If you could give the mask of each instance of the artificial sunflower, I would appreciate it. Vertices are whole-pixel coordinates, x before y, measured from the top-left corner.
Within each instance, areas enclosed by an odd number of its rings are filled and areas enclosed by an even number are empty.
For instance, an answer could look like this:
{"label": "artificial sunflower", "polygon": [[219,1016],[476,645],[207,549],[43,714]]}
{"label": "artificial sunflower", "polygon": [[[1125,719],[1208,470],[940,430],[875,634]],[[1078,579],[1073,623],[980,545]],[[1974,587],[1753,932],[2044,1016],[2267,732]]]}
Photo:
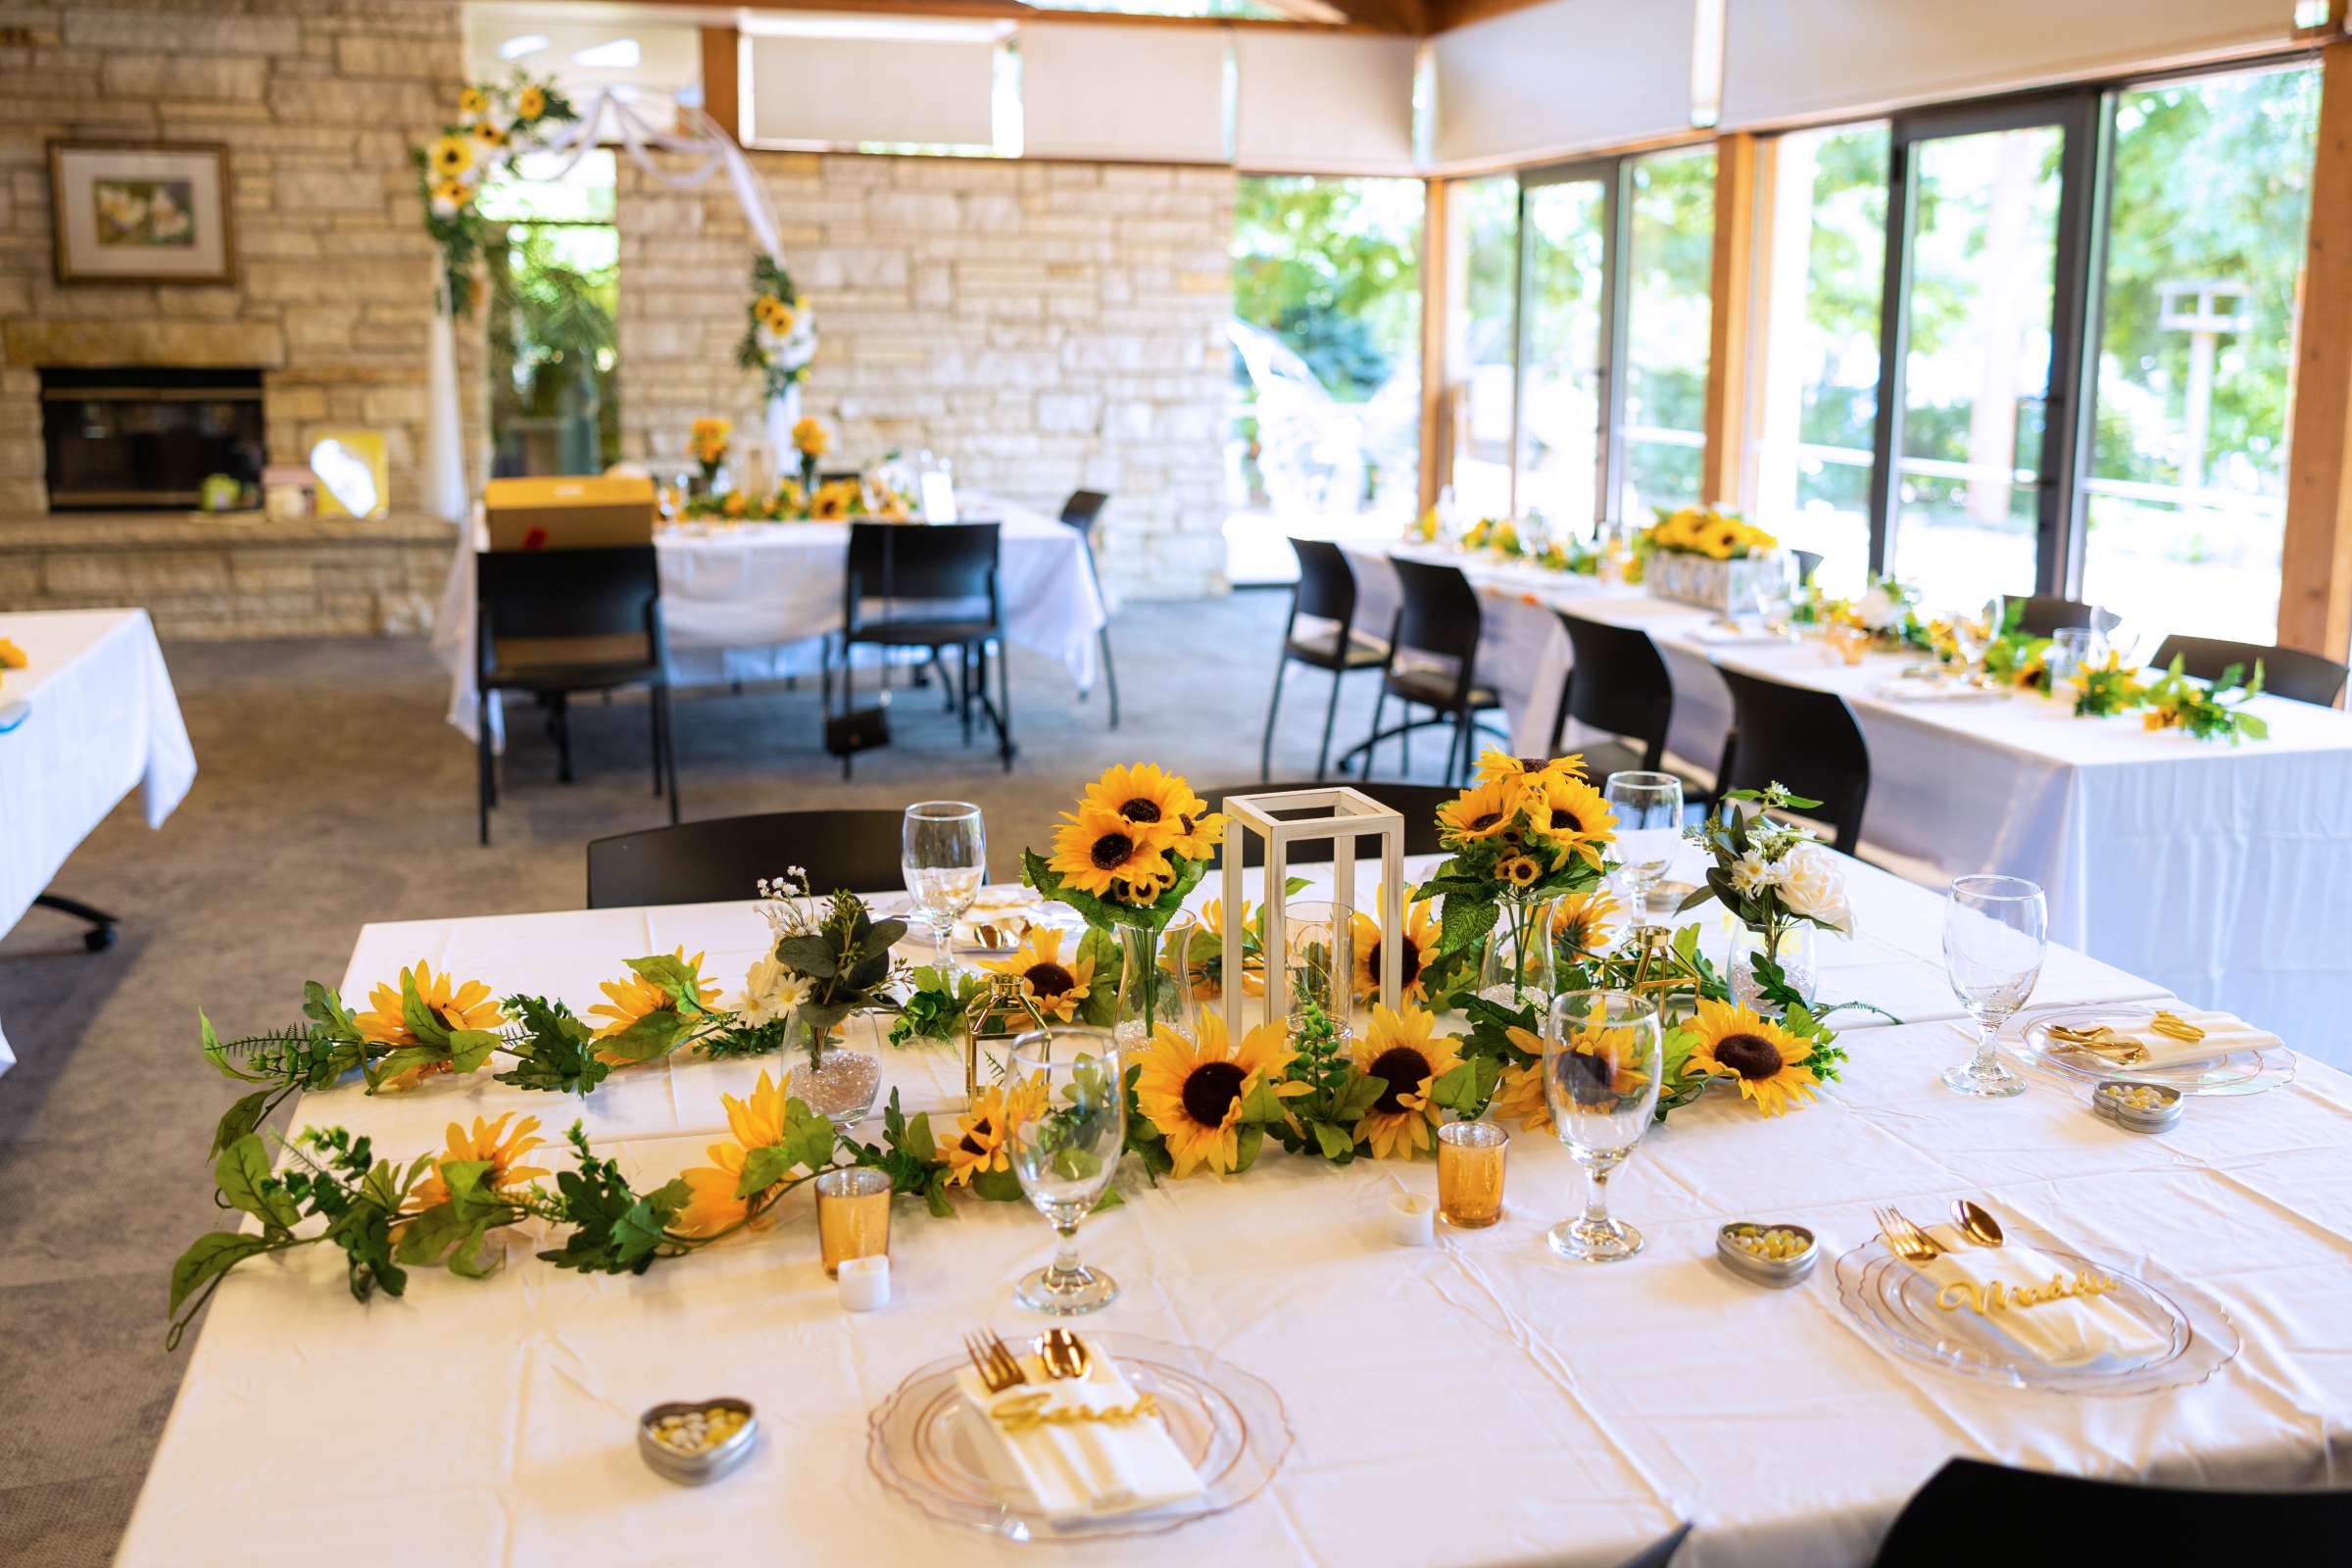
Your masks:
{"label": "artificial sunflower", "polygon": [[[707,1152],[713,1164],[680,1172],[692,1195],[677,1216],[675,1228],[688,1235],[710,1235],[743,1221],[748,1211],[748,1200],[738,1195],[744,1164],[751,1151],[780,1144],[784,1135],[791,1079],[790,1071],[776,1081],[763,1069],[750,1097],[721,1096],[734,1141],[708,1146]],[[773,1217],[763,1213],[759,1224]]]}
{"label": "artificial sunflower", "polygon": [[411,1198],[418,1207],[430,1207],[448,1200],[451,1196],[441,1173],[446,1163],[483,1161],[491,1165],[480,1184],[483,1191],[505,1191],[550,1173],[546,1168],[518,1164],[520,1158],[546,1142],[534,1135],[541,1125],[536,1116],[523,1116],[516,1122],[512,1112],[491,1121],[475,1116],[470,1132],[455,1120],[446,1127],[446,1150],[435,1161],[433,1170],[415,1189]]}
{"label": "artificial sunflower", "polygon": [[1002,1084],[985,1088],[959,1119],[956,1130],[939,1143],[938,1152],[947,1164],[946,1179],[949,1185],[968,1185],[976,1175],[1009,1170],[1009,1157],[1004,1146],[1008,1136],[1041,1107],[1048,1089],[1041,1074],[1026,1086]]}
{"label": "artificial sunflower", "polygon": [[1245,996],[1262,996],[1266,990],[1263,955],[1247,952],[1253,923],[1253,908],[1245,900],[1237,932],[1230,935],[1226,932],[1222,899],[1211,899],[1202,906],[1199,916],[1200,930],[1216,938],[1218,951],[1216,973],[1208,973],[1204,960],[1194,964],[1191,977],[1193,997],[1200,1000],[1219,999],[1229,952],[1243,952],[1242,968]]}
{"label": "artificial sunflower", "polygon": [[[674,1006],[672,999],[661,986],[632,970],[625,978],[601,983],[599,987],[609,1000],[588,1009],[591,1016],[607,1020],[596,1029],[595,1038],[603,1039],[622,1032],[651,1013]],[[697,997],[706,1004],[714,1003],[721,989],[715,981],[705,981],[699,969],[705,956],[700,953],[685,960],[681,944],[671,956],[680,959],[691,973]]]}
{"label": "artificial sunflower", "polygon": [[859,498],[860,486],[857,480],[843,480],[818,485],[811,506],[811,516],[820,520],[839,520],[851,516],[854,503]]}
{"label": "artificial sunflower", "polygon": [[[448,972],[437,974],[421,959],[411,969],[402,970],[402,980],[413,978],[420,1003],[449,1030],[497,1030],[508,1018],[486,984],[477,980],[456,985]],[[401,985],[378,984],[370,990],[370,1009],[354,1017],[364,1040],[399,1049],[423,1044],[407,1025]],[[411,1067],[385,1080],[385,1087],[398,1090],[413,1087],[430,1074],[450,1071],[448,1062],[436,1062]]]}
{"label": "artificial sunflower", "polygon": [[486,93],[478,87],[466,87],[460,92],[457,107],[461,119],[471,120],[483,116],[488,108],[488,98]]}
{"label": "artificial sunflower", "polygon": [[476,143],[486,148],[498,148],[506,143],[506,133],[492,122],[486,120],[475,122],[468,132]]}
{"label": "artificial sunflower", "polygon": [[[1439,945],[1441,934],[1438,924],[1429,917],[1427,902],[1412,904],[1406,908],[1398,947],[1400,1001],[1426,1001],[1427,993],[1423,978],[1423,965]],[[1359,909],[1353,915],[1353,991],[1359,1001],[1377,995],[1384,937],[1377,919]]]}
{"label": "artificial sunflower", "polygon": [[984,970],[1020,977],[1021,988],[1044,1015],[1069,1022],[1091,992],[1096,965],[1092,958],[1074,956],[1065,966],[1059,952],[1063,931],[1050,926],[1034,927],[1020,947],[1004,960],[980,964]]}
{"label": "artificial sunflower", "polygon": [[1609,923],[1621,909],[1604,885],[1587,893],[1563,896],[1554,906],[1551,923],[1555,949],[1573,961],[1595,956],[1609,946],[1612,936]]}
{"label": "artificial sunflower", "polygon": [[1742,1098],[1753,1102],[1764,1115],[1777,1115],[1811,1099],[1818,1079],[1806,1062],[1812,1054],[1813,1044],[1761,1017],[1748,1007],[1701,998],[1687,1027],[1700,1040],[1686,1063],[1685,1074],[1699,1072],[1736,1079]]}
{"label": "artificial sunflower", "polygon": [[1439,808],[1438,817],[1442,835],[1464,842],[1493,838],[1512,828],[1518,820],[1526,788],[1520,774],[1515,771],[1482,781]]}
{"label": "artificial sunflower", "polygon": [[434,183],[431,192],[433,199],[454,208],[462,208],[470,200],[471,190],[462,181],[453,178],[439,180]]}
{"label": "artificial sunflower", "polygon": [[[1498,1120],[1516,1120],[1522,1131],[1533,1133],[1553,1131],[1554,1123],[1544,1088],[1541,1067],[1514,1065],[1503,1066],[1497,1089],[1490,1104],[1490,1115]],[[1534,1045],[1522,1044],[1522,1049],[1540,1052],[1541,1043],[1532,1036],[1525,1036]],[[1509,1031],[1515,1041],[1527,1032],[1513,1027]]]}
{"label": "artificial sunflower", "polygon": [[[1165,1025],[1158,1026],[1150,1049],[1142,1054],[1135,1102],[1164,1137],[1175,1176],[1184,1177],[1201,1165],[1221,1174],[1231,1172],[1239,1160],[1238,1132],[1244,1100],[1263,1081],[1281,1078],[1292,1057],[1283,1021],[1261,1023],[1245,1034],[1238,1050],[1231,1050],[1223,1018],[1212,1010],[1201,1013],[1197,1043]],[[1277,1084],[1278,1096],[1310,1092],[1309,1084]]]}
{"label": "artificial sunflower", "polygon": [[1169,773],[1153,762],[1111,766],[1101,778],[1085,788],[1080,808],[1094,807],[1116,814],[1135,826],[1155,845],[1195,858],[1205,858],[1210,846],[1200,845],[1197,853],[1177,848],[1179,840],[1198,840],[1201,818],[1206,815],[1206,803],[1196,796],[1182,777]]}
{"label": "artificial sunflower", "polygon": [[0,637],[0,668],[23,668],[28,665],[28,657],[21,647],[12,640]]}
{"label": "artificial sunflower", "polygon": [[518,119],[528,122],[537,120],[546,111],[547,101],[545,91],[537,85],[527,85],[517,94],[515,108]]}
{"label": "artificial sunflower", "polygon": [[445,177],[455,177],[467,172],[475,162],[472,144],[464,135],[444,135],[433,142],[428,154],[428,163],[434,172]]}
{"label": "artificial sunflower", "polygon": [[792,426],[791,437],[795,448],[807,457],[821,457],[830,447],[830,438],[820,421],[813,416],[804,416]]}
{"label": "artificial sunflower", "polygon": [[[1139,904],[1152,903],[1173,878],[1166,856],[1147,830],[1114,811],[1084,803],[1076,813],[1063,813],[1062,824],[1055,829],[1054,853],[1048,864],[1073,890]],[[1132,897],[1147,888],[1153,890],[1146,898]]]}
{"label": "artificial sunflower", "polygon": [[1497,879],[1514,887],[1523,889],[1530,887],[1542,877],[1544,870],[1542,863],[1531,856],[1513,853],[1498,859],[1494,868]]}
{"label": "artificial sunflower", "polygon": [[1368,1144],[1374,1157],[1411,1157],[1432,1146],[1432,1131],[1442,1112],[1428,1098],[1433,1081],[1459,1063],[1458,1046],[1451,1038],[1432,1038],[1435,1017],[1426,1010],[1409,1006],[1397,1011],[1375,1004],[1369,1028],[1351,1049],[1357,1070],[1384,1081],[1384,1092],[1352,1129],[1354,1140]]}
{"label": "artificial sunflower", "polygon": [[1531,803],[1540,831],[1554,844],[1553,870],[1564,864],[1572,858],[1581,858],[1598,871],[1605,863],[1600,847],[1612,841],[1617,820],[1601,794],[1579,774],[1547,771],[1539,778],[1537,800]]}

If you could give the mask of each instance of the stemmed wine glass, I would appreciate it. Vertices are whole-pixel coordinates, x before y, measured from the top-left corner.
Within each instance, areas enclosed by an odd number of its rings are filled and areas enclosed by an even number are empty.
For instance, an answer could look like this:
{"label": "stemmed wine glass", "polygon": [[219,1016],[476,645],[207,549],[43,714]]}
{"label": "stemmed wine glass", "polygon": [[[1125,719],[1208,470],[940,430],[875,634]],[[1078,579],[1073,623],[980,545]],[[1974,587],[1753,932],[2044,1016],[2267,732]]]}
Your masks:
{"label": "stemmed wine glass", "polygon": [[1637,924],[1646,919],[1650,894],[1667,874],[1682,840],[1684,805],[1682,781],[1673,774],[1651,771],[1617,771],[1606,776],[1603,798],[1617,818],[1616,846]]}
{"label": "stemmed wine glass", "polygon": [[2000,595],[1993,595],[1975,613],[1964,612],[1955,615],[1951,623],[1952,640],[1962,662],[1961,677],[1964,683],[1976,682],[1978,668],[2004,624],[2007,607]]}
{"label": "stemmed wine glass", "polygon": [[1657,1004],[1636,994],[1615,989],[1563,992],[1553,1003],[1543,1060],[1544,1086],[1559,1139],[1588,1175],[1588,1201],[1582,1217],[1557,1223],[1547,1234],[1548,1245],[1562,1256],[1587,1261],[1613,1261],[1633,1256],[1643,1245],[1640,1233],[1607,1213],[1605,1183],[1613,1170],[1635,1151],[1653,1117],[1660,1091],[1662,1037]]}
{"label": "stemmed wine glass", "polygon": [[1125,1119],[1122,1055],[1110,1032],[1076,1027],[1030,1032],[1013,1043],[1006,1079],[1008,1108],[1004,1148],[1023,1192],[1052,1224],[1060,1242],[1054,1262],[1025,1275],[1015,1287],[1016,1300],[1033,1309],[1060,1316],[1093,1312],[1114,1299],[1119,1288],[1109,1275],[1079,1263],[1075,1237],[1080,1223],[1101,1200],[1124,1149]]}
{"label": "stemmed wine glass", "polygon": [[1956,1093],[1997,1098],[2019,1095],[2026,1086],[2024,1078],[1998,1060],[1996,1047],[2001,1026],[2023,1006],[2037,982],[2046,945],[2047,905],[2042,890],[2031,880],[1999,875],[1970,875],[1953,880],[1948,897],[1943,941],[1947,976],[1954,992],[1978,1024],[1978,1045],[1971,1060],[1943,1071],[1941,1081]]}
{"label": "stemmed wine glass", "polygon": [[933,929],[936,966],[944,973],[952,973],[951,941],[955,925],[974,903],[986,877],[986,837],[981,808],[967,803],[930,800],[906,807],[903,823],[902,868],[916,910]]}

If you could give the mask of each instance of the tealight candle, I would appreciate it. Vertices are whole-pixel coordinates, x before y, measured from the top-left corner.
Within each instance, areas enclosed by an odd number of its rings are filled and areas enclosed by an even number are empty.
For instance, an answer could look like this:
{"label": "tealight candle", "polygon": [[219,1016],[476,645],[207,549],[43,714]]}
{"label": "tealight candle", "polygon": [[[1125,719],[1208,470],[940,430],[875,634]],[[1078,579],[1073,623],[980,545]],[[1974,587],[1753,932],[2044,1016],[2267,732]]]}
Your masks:
{"label": "tealight candle", "polygon": [[1437,1172],[1440,1212],[1447,1224],[1457,1228],[1482,1228],[1494,1225],[1500,1218],[1508,1139],[1502,1128],[1492,1122],[1478,1121],[1442,1124],[1437,1133]]}
{"label": "tealight candle", "polygon": [[1434,1245],[1436,1206],[1429,1199],[1406,1192],[1396,1192],[1390,1196],[1387,1213],[1387,1226],[1391,1241],[1399,1246],[1422,1247]]}
{"label": "tealight candle", "polygon": [[845,1259],[840,1263],[836,1277],[841,1302],[845,1309],[855,1312],[874,1311],[888,1304],[890,1298],[890,1269],[888,1256],[878,1254]]}

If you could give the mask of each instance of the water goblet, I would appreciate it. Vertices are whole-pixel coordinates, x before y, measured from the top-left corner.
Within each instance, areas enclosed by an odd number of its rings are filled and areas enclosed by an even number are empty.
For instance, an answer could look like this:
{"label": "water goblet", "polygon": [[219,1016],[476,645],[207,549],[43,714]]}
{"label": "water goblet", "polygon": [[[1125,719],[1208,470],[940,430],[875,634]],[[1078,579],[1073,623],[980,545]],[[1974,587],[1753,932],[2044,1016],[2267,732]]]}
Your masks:
{"label": "water goblet", "polygon": [[2099,635],[2091,626],[2058,628],[2054,633],[2052,646],[2044,658],[2052,689],[2054,695],[2060,683],[2074,679],[2083,670],[2091,666],[2099,657],[2096,646]]}
{"label": "water goblet", "polygon": [[1643,1245],[1640,1233],[1607,1213],[1607,1178],[1636,1149],[1653,1117],[1660,1091],[1662,1036],[1656,1004],[1634,993],[1605,989],[1562,993],[1552,1005],[1542,1064],[1544,1088],[1559,1139],[1588,1176],[1588,1200],[1582,1216],[1556,1224],[1546,1235],[1551,1250],[1565,1257],[1586,1261],[1614,1261],[1634,1256]]}
{"label": "water goblet", "polygon": [[1056,1316],[1094,1312],[1115,1298],[1119,1288],[1109,1275],[1079,1262],[1076,1239],[1079,1223],[1092,1211],[1107,1188],[1124,1148],[1125,1112],[1122,1055],[1111,1033],[1087,1027],[1029,1032],[1014,1042],[1006,1075],[1007,1111],[1004,1144],[1009,1163],[1025,1195],[1052,1225],[1060,1243],[1054,1261],[1024,1276],[1015,1287],[1015,1298],[1030,1308]]}
{"label": "water goblet", "polygon": [[933,930],[936,964],[943,973],[953,974],[950,944],[956,923],[973,904],[986,878],[986,835],[981,808],[967,803],[947,801],[919,802],[905,808],[901,867],[916,910]]}
{"label": "water goblet", "polygon": [[2030,880],[2000,875],[1970,875],[1953,880],[1947,901],[1943,942],[1947,976],[1955,994],[1977,1023],[1978,1043],[1972,1058],[1941,1073],[1944,1086],[1958,1093],[2000,1099],[2021,1094],[2026,1086],[2023,1077],[1998,1060],[1996,1048],[2001,1026],[2025,1004],[2038,978],[2046,945],[2047,905],[2042,890]]}
{"label": "water goblet", "polygon": [[1610,773],[1604,782],[1604,799],[1617,819],[1616,847],[1637,923],[1646,918],[1649,897],[1668,871],[1682,841],[1684,802],[1681,779],[1664,772],[1629,770]]}

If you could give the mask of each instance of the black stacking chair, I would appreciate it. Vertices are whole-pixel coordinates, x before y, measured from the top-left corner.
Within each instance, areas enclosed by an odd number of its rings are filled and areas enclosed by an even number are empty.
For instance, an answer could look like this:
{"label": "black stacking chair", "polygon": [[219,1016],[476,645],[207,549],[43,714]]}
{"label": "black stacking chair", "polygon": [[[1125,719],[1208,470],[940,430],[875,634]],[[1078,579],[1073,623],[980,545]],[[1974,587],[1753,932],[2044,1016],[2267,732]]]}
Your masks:
{"label": "black stacking chair", "polygon": [[1089,570],[1105,605],[1106,621],[1100,634],[1100,645],[1109,708],[1109,727],[1115,730],[1119,723],[1119,700],[1107,625],[1107,597],[1102,595],[1102,582],[1092,540],[1093,531],[1110,498],[1106,493],[1079,490],[1072,493],[1061,512],[1060,520],[1078,533]]}
{"label": "black stacking chair", "polygon": [[[1009,661],[1002,657],[1003,623],[999,587],[1000,523],[912,524],[852,521],[848,547],[843,626],[839,634],[842,714],[851,713],[856,647],[927,650],[935,663],[949,648],[960,654],[958,680],[950,704],[959,701],[963,735],[968,745],[975,701],[995,725],[1003,766],[1009,772],[1015,753],[1009,730]],[[999,695],[992,701],[987,690],[991,644],[998,645]],[[832,662],[828,659],[825,685],[830,711]],[[851,777],[852,757],[844,753],[843,777]]]}
{"label": "black stacking chair", "polygon": [[903,812],[893,809],[810,809],[721,818],[597,839],[587,849],[587,906],[594,908],[755,899],[759,878],[779,876],[791,865],[806,868],[809,885],[819,896],[841,889],[867,894],[900,886]]}
{"label": "black stacking chair", "polygon": [[[1296,661],[1332,673],[1332,683],[1315,774],[1318,781],[1325,777],[1342,678],[1350,671],[1378,668],[1386,662],[1389,649],[1380,639],[1356,631],[1352,625],[1357,600],[1357,583],[1344,550],[1328,540],[1291,538],[1300,570],[1294,591],[1261,743],[1261,779],[1270,776],[1270,752],[1287,663]],[[1303,636],[1297,625],[1302,615],[1325,624]]]}
{"label": "black stacking chair", "polygon": [[[1610,772],[1629,770],[1656,771],[1661,768],[1674,706],[1674,690],[1665,662],[1647,632],[1554,610],[1572,644],[1572,664],[1550,734],[1549,754],[1560,755],[1567,719],[1637,743],[1609,742],[1584,749],[1589,776],[1603,781]],[[1686,797],[1703,801],[1706,792],[1693,790],[1686,780]]]}
{"label": "black stacking chair", "polygon": [[2052,637],[2061,629],[2091,626],[2096,609],[2088,603],[2052,595],[2034,595],[2022,599],[2017,628],[2026,635],[2035,637]]}
{"label": "black stacking chair", "polygon": [[2333,706],[2344,688],[2348,671],[2346,665],[2298,649],[2177,635],[2167,637],[2157,650],[2153,664],[2166,669],[2177,655],[2182,660],[2184,673],[2208,681],[2217,680],[2230,663],[2242,664],[2244,678],[2251,678],[2257,660],[2263,663],[2264,691],[2321,706]]}
{"label": "black stacking chair", "polygon": [[1684,1541],[1690,1534],[1691,1526],[1685,1522],[1664,1537],[1623,1561],[1617,1568],[1668,1568]]}
{"label": "black stacking chair", "polygon": [[1824,559],[1823,554],[1800,550],[1792,550],[1791,554],[1797,565],[1797,579],[1799,586],[1810,586]]}
{"label": "black stacking chair", "polygon": [[[1459,792],[1449,786],[1378,781],[1311,781],[1227,786],[1203,794],[1211,810],[1223,811],[1225,799],[1232,796],[1316,790],[1341,782],[1398,811],[1404,818],[1403,855],[1434,855],[1441,851],[1436,815],[1440,807],[1455,799]],[[1286,857],[1291,863],[1322,863],[1332,859],[1332,840],[1324,839],[1302,843]],[[1254,837],[1247,837],[1246,866],[1262,865],[1264,844]]]}
{"label": "black stacking chair", "polygon": [[575,692],[605,692],[640,684],[648,688],[655,796],[668,794],[670,822],[677,823],[679,810],[667,662],[656,552],[651,545],[589,549],[478,552],[475,558],[477,612],[476,659],[479,843],[489,845],[489,810],[497,804],[498,788],[486,701],[492,693],[528,691],[548,708],[550,729],[558,743],[561,780],[574,780],[566,699]]}
{"label": "black stacking chair", "polygon": [[[1497,727],[1477,724],[1476,714],[1500,709],[1499,694],[1476,681],[1476,662],[1484,616],[1477,593],[1459,567],[1393,557],[1401,592],[1368,738],[1341,760],[1344,772],[1348,760],[1361,754],[1360,771],[1368,774],[1377,744],[1392,737],[1399,741],[1401,765],[1410,772],[1408,734],[1415,728],[1448,724],[1454,728],[1445,777],[1457,780],[1468,776],[1474,731],[1482,730],[1508,746],[1509,737]],[[1393,695],[1403,701],[1405,717],[1396,727],[1385,731],[1379,726],[1387,699]],[[1412,718],[1414,705],[1432,710],[1427,718]]]}
{"label": "black stacking chair", "polygon": [[2009,1568],[2071,1568],[2088,1558],[2108,1562],[2173,1565],[2250,1560],[2307,1564],[2352,1562],[2352,1492],[2323,1491],[2252,1493],[2179,1489],[2045,1474],[1954,1457],[1908,1501],[1874,1557],[1874,1568],[1976,1568],[1994,1562]]}
{"label": "black stacking chair", "polygon": [[1797,813],[1829,824],[1835,832],[1835,848],[1848,854],[1856,853],[1870,780],[1869,755],[1861,730],[1843,698],[1835,693],[1791,685],[1720,664],[1717,669],[1732,693],[1733,717],[1718,774],[1718,792],[1764,788],[1777,780],[1795,795],[1820,801],[1822,806]]}

